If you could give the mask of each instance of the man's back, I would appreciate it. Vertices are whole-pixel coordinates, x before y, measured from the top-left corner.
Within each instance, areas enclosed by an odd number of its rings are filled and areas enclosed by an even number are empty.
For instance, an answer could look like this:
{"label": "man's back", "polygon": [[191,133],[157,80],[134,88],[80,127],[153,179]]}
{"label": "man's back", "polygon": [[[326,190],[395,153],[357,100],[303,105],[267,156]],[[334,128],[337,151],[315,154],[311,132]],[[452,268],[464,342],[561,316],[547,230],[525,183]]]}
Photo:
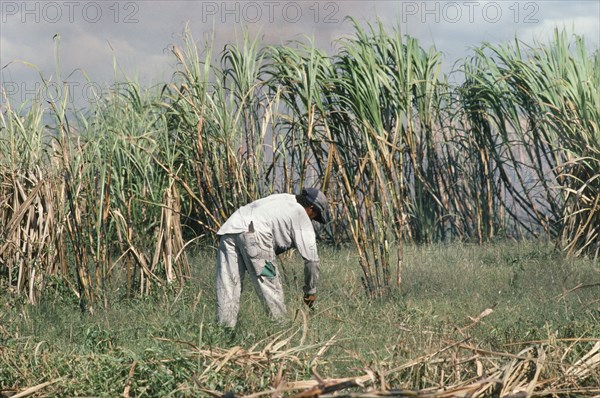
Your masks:
{"label": "man's back", "polygon": [[316,246],[316,240],[313,226],[303,207],[297,201],[295,195],[283,193],[271,195],[253,202],[238,209],[223,225],[218,231],[217,235],[233,234],[248,232],[251,222],[258,238],[267,247],[272,247],[276,253],[281,253],[293,247],[297,248],[303,258],[309,261],[318,261],[318,256]]}

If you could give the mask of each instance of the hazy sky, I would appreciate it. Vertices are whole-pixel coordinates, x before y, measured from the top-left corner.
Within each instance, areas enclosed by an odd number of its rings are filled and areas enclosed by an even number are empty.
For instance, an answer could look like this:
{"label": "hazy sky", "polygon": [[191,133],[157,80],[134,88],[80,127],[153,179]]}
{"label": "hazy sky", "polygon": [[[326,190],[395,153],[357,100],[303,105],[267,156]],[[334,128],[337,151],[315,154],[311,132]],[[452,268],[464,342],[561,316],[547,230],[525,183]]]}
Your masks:
{"label": "hazy sky", "polygon": [[275,44],[310,36],[322,48],[329,51],[335,40],[352,31],[351,24],[344,19],[350,15],[362,22],[374,22],[379,18],[386,26],[397,27],[404,33],[417,37],[425,48],[433,45],[444,53],[445,70],[450,70],[453,62],[468,54],[468,49],[485,41],[500,42],[513,39],[516,35],[530,44],[533,39],[546,40],[556,26],[584,36],[591,50],[598,49],[600,41],[600,0],[557,1],[553,0],[519,1],[292,1],[285,0],[241,1],[0,1],[0,60],[2,87],[18,100],[31,98],[39,85],[39,70],[47,79],[56,80],[55,34],[60,36],[60,67],[62,81],[72,82],[73,96],[86,96],[84,84],[87,75],[93,84],[106,85],[114,80],[114,59],[119,73],[139,80],[144,85],[168,80],[173,70],[174,58],[169,49],[172,44],[181,44],[181,33],[187,23],[201,47],[205,38],[214,34],[215,51],[219,51],[225,43],[237,40],[244,28],[254,35],[259,35],[265,44]]}

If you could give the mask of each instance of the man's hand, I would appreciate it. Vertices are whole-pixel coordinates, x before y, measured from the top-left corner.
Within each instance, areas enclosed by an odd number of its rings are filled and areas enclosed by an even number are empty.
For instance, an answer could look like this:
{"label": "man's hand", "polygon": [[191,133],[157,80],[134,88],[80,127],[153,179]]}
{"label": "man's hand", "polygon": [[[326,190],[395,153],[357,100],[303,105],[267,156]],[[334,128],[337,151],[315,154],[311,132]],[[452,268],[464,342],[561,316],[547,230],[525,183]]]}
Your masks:
{"label": "man's hand", "polygon": [[310,308],[312,309],[316,300],[316,295],[312,294],[305,294],[303,300],[306,305]]}

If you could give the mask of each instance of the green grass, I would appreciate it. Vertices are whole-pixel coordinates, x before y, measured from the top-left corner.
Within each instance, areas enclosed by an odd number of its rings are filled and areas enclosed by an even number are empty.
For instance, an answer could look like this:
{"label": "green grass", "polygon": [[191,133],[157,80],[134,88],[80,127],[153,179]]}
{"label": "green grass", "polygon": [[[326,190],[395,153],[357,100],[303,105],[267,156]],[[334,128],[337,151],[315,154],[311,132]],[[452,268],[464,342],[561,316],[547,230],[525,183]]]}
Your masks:
{"label": "green grass", "polygon": [[[47,287],[47,299],[37,306],[26,305],[3,289],[0,298],[0,394],[53,381],[34,396],[122,396],[128,387],[129,396],[202,396],[194,377],[204,389],[249,393],[268,389],[281,366],[287,381],[312,379],[312,366],[323,377],[345,377],[364,374],[365,368],[383,371],[392,369],[460,341],[483,350],[514,353],[537,341],[556,342],[562,339],[600,339],[600,271],[597,264],[587,260],[566,258],[547,244],[537,242],[503,243],[480,246],[465,244],[410,246],[406,248],[402,287],[383,300],[369,301],[360,281],[361,273],[354,250],[322,248],[322,276],[316,309],[304,318],[301,299],[302,263],[297,255],[283,259],[289,319],[281,323],[269,320],[249,284],[243,295],[239,325],[233,336],[215,325],[214,272],[214,252],[200,249],[192,258],[194,277],[183,291],[165,290],[141,300],[125,298],[123,292],[113,291],[110,309],[98,311],[94,316],[82,315],[70,290],[56,281]],[[386,383],[393,388],[423,388],[435,385],[433,368],[424,366],[389,374]],[[215,359],[231,347],[239,346],[251,352],[260,352],[273,340],[289,339],[288,343],[261,359],[228,362],[216,373]],[[490,307],[494,311],[475,325],[471,319]]]}

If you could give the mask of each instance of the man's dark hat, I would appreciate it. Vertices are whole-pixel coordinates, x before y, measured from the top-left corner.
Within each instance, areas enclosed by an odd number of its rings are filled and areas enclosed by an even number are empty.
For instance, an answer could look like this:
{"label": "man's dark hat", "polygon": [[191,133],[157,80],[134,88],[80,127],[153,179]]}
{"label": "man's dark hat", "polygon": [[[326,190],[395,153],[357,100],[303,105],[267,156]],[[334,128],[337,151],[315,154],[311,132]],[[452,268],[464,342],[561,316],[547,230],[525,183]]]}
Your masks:
{"label": "man's dark hat", "polygon": [[318,210],[318,214],[315,218],[315,220],[324,225],[327,221],[327,210],[328,206],[326,197],[320,190],[313,188],[307,188],[302,190],[302,194],[313,207]]}

